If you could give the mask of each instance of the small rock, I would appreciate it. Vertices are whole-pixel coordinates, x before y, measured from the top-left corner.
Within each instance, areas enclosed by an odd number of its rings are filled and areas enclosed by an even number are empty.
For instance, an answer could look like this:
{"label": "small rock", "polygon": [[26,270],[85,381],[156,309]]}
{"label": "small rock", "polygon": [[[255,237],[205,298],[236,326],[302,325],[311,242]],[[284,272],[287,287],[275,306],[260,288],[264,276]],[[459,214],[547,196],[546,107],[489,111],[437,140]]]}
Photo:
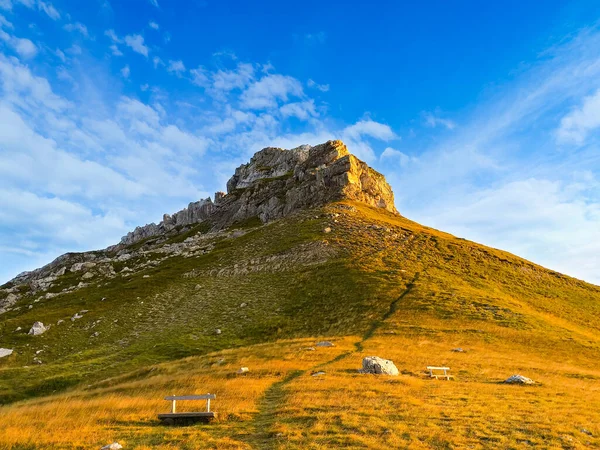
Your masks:
{"label": "small rock", "polygon": [[198,284],[195,286],[195,290],[199,290],[202,289],[202,286]]}
{"label": "small rock", "polygon": [[143,275],[142,279],[143,278],[150,278],[150,275]]}
{"label": "small rock", "polygon": [[247,303],[241,303],[240,306],[240,308],[243,308],[247,306]]}
{"label": "small rock", "polygon": [[28,308],[28,309],[32,309],[33,307],[33,305],[29,305]]}
{"label": "small rock", "polygon": [[307,347],[302,349],[305,351],[314,351],[316,350],[315,347]]}
{"label": "small rock", "polygon": [[220,335],[222,332],[220,329],[215,329],[215,334]]}
{"label": "small rock", "polygon": [[22,330],[22,328],[21,327],[17,327],[15,330],[15,332],[18,332]]}
{"label": "small rock", "polygon": [[326,234],[330,233],[332,231],[330,227],[327,227],[323,229],[323,232]]}
{"label": "small rock", "polygon": [[81,309],[80,314],[84,314],[90,312],[87,310],[82,310]]}
{"label": "small rock", "polygon": [[121,446],[118,442],[114,442],[112,443],[102,447],[100,450],[119,450],[123,449],[122,444]]}
{"label": "small rock", "polygon": [[61,319],[57,321],[57,325],[59,325],[63,323],[65,321]]}
{"label": "small rock", "polygon": [[104,297],[100,299],[102,300],[100,301],[104,301],[107,299]]}
{"label": "small rock", "polygon": [[328,341],[319,341],[321,342],[317,342],[316,345],[318,347],[334,347],[334,345],[332,342]]}
{"label": "small rock", "polygon": [[43,350],[39,350],[34,353],[37,355],[38,355],[43,352]]}
{"label": "small rock", "polygon": [[74,322],[76,320],[83,318],[83,317],[84,316],[77,313],[76,313],[71,317],[71,321]]}
{"label": "small rock", "polygon": [[93,333],[91,337],[97,337],[101,334],[98,332],[94,332],[96,333]]}
{"label": "small rock", "polygon": [[240,374],[244,374],[249,372],[249,371],[248,367],[242,367],[235,373]]}
{"label": "small rock", "polygon": [[529,378],[517,374],[510,377],[506,380],[505,379],[504,383],[509,384],[520,384],[529,385],[536,384],[534,383],[536,382]]}
{"label": "small rock", "polygon": [[454,352],[457,352],[462,353],[466,351],[464,350],[463,349],[459,347],[460,348],[455,348],[450,351]]}
{"label": "small rock", "polygon": [[362,369],[359,369],[359,372],[364,373],[391,375],[395,376],[399,374],[399,371],[391,360],[386,360],[382,358],[374,356],[370,356],[363,359]]}
{"label": "small rock", "polygon": [[92,272],[86,272],[81,278],[85,280],[93,278],[96,275]]}
{"label": "small rock", "polygon": [[13,349],[0,348],[0,358],[6,357],[11,355],[13,353]]}
{"label": "small rock", "polygon": [[587,429],[583,428],[582,427],[581,432],[589,436],[593,436],[593,433]]}
{"label": "small rock", "polygon": [[30,330],[28,334],[31,335],[35,336],[40,335],[46,332],[48,330],[47,329],[42,322],[35,322]]}
{"label": "small rock", "polygon": [[317,371],[319,372],[312,373],[311,376],[318,376],[325,375],[326,372],[322,371]]}

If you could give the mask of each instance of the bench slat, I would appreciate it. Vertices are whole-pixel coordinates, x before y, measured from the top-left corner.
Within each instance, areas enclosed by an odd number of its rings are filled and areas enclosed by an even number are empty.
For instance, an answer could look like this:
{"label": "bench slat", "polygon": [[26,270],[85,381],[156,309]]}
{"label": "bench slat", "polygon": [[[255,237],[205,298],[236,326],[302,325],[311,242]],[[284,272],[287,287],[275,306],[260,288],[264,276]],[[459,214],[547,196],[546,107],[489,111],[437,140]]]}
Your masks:
{"label": "bench slat", "polygon": [[441,367],[427,366],[427,370],[450,370],[450,368],[448,367]]}
{"label": "bench slat", "polygon": [[174,400],[201,400],[216,399],[216,395],[214,394],[207,394],[203,395],[195,395],[175,396],[171,396],[165,397],[165,400],[173,401]]}

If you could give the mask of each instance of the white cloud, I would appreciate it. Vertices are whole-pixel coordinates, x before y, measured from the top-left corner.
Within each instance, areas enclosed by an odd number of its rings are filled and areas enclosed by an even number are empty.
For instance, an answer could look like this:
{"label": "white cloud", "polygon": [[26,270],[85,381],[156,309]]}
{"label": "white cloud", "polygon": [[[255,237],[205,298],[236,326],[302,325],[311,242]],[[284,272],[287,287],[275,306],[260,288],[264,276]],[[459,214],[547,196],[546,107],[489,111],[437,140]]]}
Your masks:
{"label": "white cloud", "polygon": [[309,79],[306,86],[317,89],[323,92],[325,92],[329,91],[330,87],[329,84],[324,84],[324,85],[316,83],[314,80],[310,79]]}
{"label": "white cloud", "polygon": [[138,34],[130,35],[125,36],[125,41],[126,45],[130,47],[134,51],[147,57],[149,52],[148,47],[144,43],[144,38]]}
{"label": "white cloud", "polygon": [[280,112],[283,117],[295,117],[301,120],[307,120],[318,115],[315,107],[314,100],[310,100],[301,102],[289,103],[284,105],[280,108]]}
{"label": "white cloud", "polygon": [[150,4],[158,8],[159,7],[158,0],[149,0]]}
{"label": "white cloud", "polygon": [[456,127],[456,123],[451,120],[442,118],[437,116],[432,113],[427,112],[423,114],[425,125],[429,127],[434,128],[438,126],[442,126],[448,129],[448,130],[452,130]]}
{"label": "white cloud", "polygon": [[227,92],[236,89],[243,89],[254,77],[254,69],[253,65],[245,63],[240,63],[235,70],[220,70],[212,75],[212,87],[214,90]]}
{"label": "white cloud", "polygon": [[120,72],[123,77],[123,78],[128,79],[130,75],[130,69],[129,65],[127,65],[123,67]]}
{"label": "white cloud", "polygon": [[161,58],[157,56],[156,56],[152,58],[153,64],[155,69],[156,68],[160,65],[165,65]]}
{"label": "white cloud", "polygon": [[168,65],[167,67],[167,71],[170,72],[177,74],[179,76],[186,71],[186,69],[184,64],[181,60],[173,61],[175,60],[170,60]]}
{"label": "white cloud", "polygon": [[86,26],[79,22],[75,22],[77,23],[70,23],[63,26],[63,29],[69,32],[77,32],[81,34],[82,36],[87,37],[89,36],[88,31]]}
{"label": "white cloud", "polygon": [[355,139],[363,136],[367,136],[381,140],[386,141],[397,139],[396,135],[388,125],[379,123],[369,119],[367,120],[362,120],[344,129],[344,134],[350,138]]}
{"label": "white cloud", "polygon": [[109,48],[114,56],[123,56],[123,54],[120,50],[116,44],[112,44]]}
{"label": "white cloud", "polygon": [[122,41],[117,35],[113,29],[108,29],[110,30],[106,30],[104,34],[115,43],[122,43]]}
{"label": "white cloud", "polygon": [[402,167],[406,167],[412,162],[417,161],[417,159],[406,154],[398,150],[394,149],[390,147],[386,147],[380,156],[380,161],[385,164],[391,161],[396,162]]}
{"label": "white cloud", "polygon": [[149,27],[155,30],[159,30],[159,24],[153,21],[150,21],[148,25],[149,25]]}
{"label": "white cloud", "polygon": [[195,69],[191,69],[190,72],[192,76],[192,82],[197,85],[203,87],[209,87],[210,83],[209,74],[207,70],[204,67],[200,66]]}
{"label": "white cloud", "polygon": [[293,77],[276,74],[272,75],[266,75],[259,80],[251,84],[242,94],[240,98],[241,104],[243,108],[252,109],[265,109],[277,107],[279,101],[287,102],[290,97],[303,97],[303,91],[301,83]]}
{"label": "white cloud", "polygon": [[581,106],[574,109],[563,117],[560,123],[560,127],[557,131],[557,138],[559,142],[566,143],[582,144],[590,133],[594,130],[600,127],[600,89],[593,94],[584,98]]}
{"label": "white cloud", "polygon": [[38,3],[38,8],[47,14],[51,19],[56,20],[60,19],[60,14],[54,7],[51,3],[47,3],[43,1],[39,0]]}
{"label": "white cloud", "polygon": [[2,27],[10,29],[14,29],[14,27],[12,23],[7,20],[4,16],[0,15],[0,27]]}
{"label": "white cloud", "polygon": [[38,50],[36,46],[33,42],[28,39],[22,38],[15,38],[12,40],[12,44],[16,52],[22,57],[27,59],[32,58],[36,56],[38,52]]}

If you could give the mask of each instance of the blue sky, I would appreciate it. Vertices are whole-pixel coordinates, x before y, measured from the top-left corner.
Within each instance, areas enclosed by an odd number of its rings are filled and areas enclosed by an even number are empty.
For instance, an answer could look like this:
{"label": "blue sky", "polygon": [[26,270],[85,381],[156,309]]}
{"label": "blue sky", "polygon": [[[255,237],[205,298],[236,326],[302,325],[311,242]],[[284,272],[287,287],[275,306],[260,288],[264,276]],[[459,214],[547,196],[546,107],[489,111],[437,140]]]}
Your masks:
{"label": "blue sky", "polygon": [[0,0],[0,282],[44,264],[65,252],[102,248],[115,243],[128,231],[222,189],[235,168],[263,146],[295,147],[341,137],[352,152],[386,175],[395,190],[398,211],[416,221],[514,253],[553,269],[600,284],[600,39],[598,2],[586,1],[504,2],[377,2],[377,7],[361,2],[273,2],[117,0]]}

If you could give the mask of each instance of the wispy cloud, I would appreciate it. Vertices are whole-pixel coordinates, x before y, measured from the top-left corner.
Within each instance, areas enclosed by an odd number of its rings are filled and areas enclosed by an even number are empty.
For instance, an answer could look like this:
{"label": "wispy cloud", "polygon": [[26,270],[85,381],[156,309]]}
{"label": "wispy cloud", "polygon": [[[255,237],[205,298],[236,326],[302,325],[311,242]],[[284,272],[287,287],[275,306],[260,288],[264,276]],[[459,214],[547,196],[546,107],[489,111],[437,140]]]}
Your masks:
{"label": "wispy cloud", "polygon": [[159,30],[159,24],[153,21],[150,21],[148,25],[151,28],[155,30]]}
{"label": "wispy cloud", "polygon": [[82,36],[87,37],[89,36],[87,27],[81,23],[80,22],[76,22],[74,23],[70,23],[63,26],[63,29],[69,32],[77,32],[81,34]]}
{"label": "wispy cloud", "polygon": [[426,112],[422,114],[426,125],[427,126],[433,128],[440,126],[447,128],[448,130],[452,130],[457,127],[454,121],[440,117],[434,113]]}
{"label": "wispy cloud", "polygon": [[149,48],[144,44],[144,37],[138,34],[129,35],[125,36],[124,40],[126,45],[136,52],[142,55],[147,57],[149,52]]}
{"label": "wispy cloud", "polygon": [[181,76],[186,70],[184,63],[180,60],[170,60],[166,70],[169,72],[174,73],[179,76]]}
{"label": "wispy cloud", "polygon": [[560,142],[567,143],[582,144],[590,133],[600,127],[600,89],[591,95],[583,98],[581,106],[575,108],[563,117],[560,122],[560,126],[557,131],[557,137]]}
{"label": "wispy cloud", "polygon": [[308,87],[317,89],[323,92],[328,92],[330,88],[329,84],[319,84],[314,81],[311,79],[310,78],[307,82],[307,85]]}

